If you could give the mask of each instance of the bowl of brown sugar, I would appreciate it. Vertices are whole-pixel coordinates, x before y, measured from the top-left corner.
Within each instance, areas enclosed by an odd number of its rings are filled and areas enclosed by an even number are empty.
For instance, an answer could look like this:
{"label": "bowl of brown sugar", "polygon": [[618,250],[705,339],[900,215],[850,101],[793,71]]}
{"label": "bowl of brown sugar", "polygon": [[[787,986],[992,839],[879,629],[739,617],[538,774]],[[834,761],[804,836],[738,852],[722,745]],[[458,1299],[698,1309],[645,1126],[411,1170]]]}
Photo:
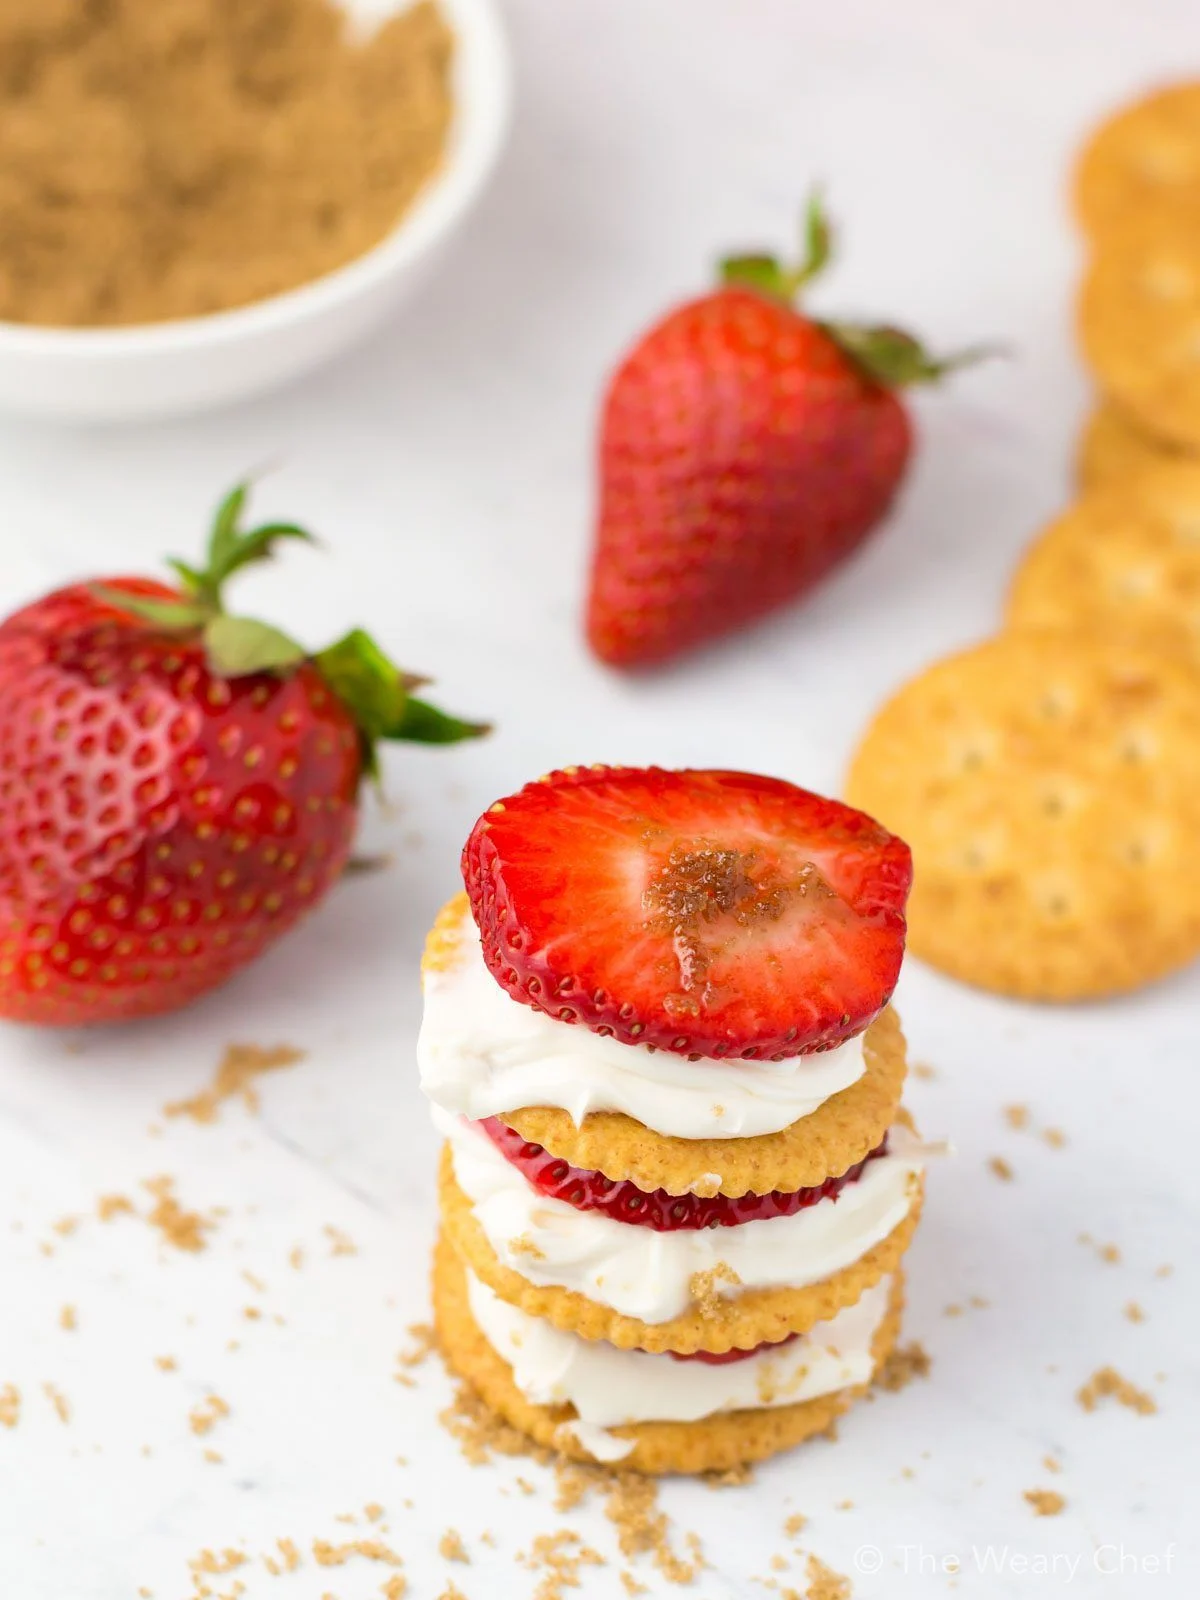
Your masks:
{"label": "bowl of brown sugar", "polygon": [[189,414],[245,398],[282,384],[346,349],[379,325],[419,283],[483,189],[504,142],[510,95],[509,56],[492,0],[128,0],[81,7],[76,0],[4,0],[0,19],[0,411],[68,422],[134,421]]}

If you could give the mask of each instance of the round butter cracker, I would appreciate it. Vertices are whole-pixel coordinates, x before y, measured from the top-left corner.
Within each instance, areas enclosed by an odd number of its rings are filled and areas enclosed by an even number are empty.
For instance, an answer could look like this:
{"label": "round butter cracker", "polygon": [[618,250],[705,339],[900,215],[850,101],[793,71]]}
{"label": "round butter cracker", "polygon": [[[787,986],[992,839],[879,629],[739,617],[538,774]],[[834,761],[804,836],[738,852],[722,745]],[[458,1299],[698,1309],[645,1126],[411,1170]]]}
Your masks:
{"label": "round butter cracker", "polygon": [[1165,461],[1129,473],[1120,481],[1086,495],[1049,525],[1027,550],[1012,583],[1007,609],[1008,626],[1020,628],[1077,629],[1181,654],[1200,667],[1200,462]]}
{"label": "round butter cracker", "polygon": [[891,1233],[851,1265],[822,1281],[804,1287],[720,1292],[731,1284],[720,1276],[720,1264],[692,1285],[693,1303],[684,1314],[663,1323],[647,1324],[591,1300],[576,1291],[553,1285],[536,1285],[501,1262],[475,1216],[472,1204],[456,1181],[449,1145],[443,1147],[438,1184],[442,1230],[477,1276],[503,1300],[585,1339],[602,1339],[621,1348],[690,1353],[700,1350],[722,1353],[734,1348],[747,1349],[806,1330],[856,1301],[864,1291],[895,1270],[915,1231],[923,1198],[923,1181],[913,1174],[910,1211]]}
{"label": "round butter cracker", "polygon": [[[721,1472],[759,1461],[826,1431],[864,1389],[848,1388],[798,1404],[723,1413],[693,1423],[647,1422],[613,1428],[614,1435],[633,1442],[633,1451],[613,1465],[614,1470],[658,1474]],[[494,1412],[537,1444],[584,1463],[594,1461],[570,1426],[577,1416],[572,1405],[542,1406],[525,1399],[513,1381],[511,1368],[487,1341],[471,1315],[463,1266],[444,1235],[436,1247],[433,1275],[433,1307],[440,1348],[450,1368],[471,1385]],[[872,1352],[877,1372],[898,1341],[903,1304],[903,1279],[897,1273],[886,1314],[873,1340]]]}
{"label": "round butter cracker", "polygon": [[1183,82],[1162,88],[1116,111],[1091,134],[1076,163],[1073,182],[1073,205],[1081,223],[1090,236],[1102,241],[1148,214],[1185,212],[1200,194],[1200,82]]}
{"label": "round butter cracker", "polygon": [[1156,465],[1178,461],[1200,460],[1200,451],[1193,456],[1176,446],[1143,433],[1110,401],[1104,400],[1098,404],[1087,421],[1079,439],[1076,456],[1076,478],[1085,492],[1099,487],[1118,486],[1129,476]]}
{"label": "round butter cracker", "polygon": [[1067,1000],[1131,990],[1187,964],[1200,950],[1200,675],[1185,661],[1102,636],[1031,631],[1004,634],[935,664],[900,690],[873,720],[853,761],[846,796],[904,837],[914,850],[914,888],[908,910],[909,948],[939,970],[986,989],[1025,998]]}

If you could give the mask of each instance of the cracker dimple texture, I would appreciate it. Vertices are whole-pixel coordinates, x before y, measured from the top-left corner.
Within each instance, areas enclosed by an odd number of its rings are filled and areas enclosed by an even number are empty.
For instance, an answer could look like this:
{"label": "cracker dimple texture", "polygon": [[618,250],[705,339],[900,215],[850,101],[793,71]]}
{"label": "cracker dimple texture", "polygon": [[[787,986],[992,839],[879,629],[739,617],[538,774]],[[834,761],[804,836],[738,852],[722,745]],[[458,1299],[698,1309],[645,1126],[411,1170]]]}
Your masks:
{"label": "cracker dimple texture", "polygon": [[1074,206],[1085,231],[1102,240],[1149,213],[1175,212],[1192,204],[1200,186],[1200,83],[1190,82],[1165,87],[1115,112],[1091,136],[1078,159],[1074,179]]}
{"label": "cracker dimple texture", "polygon": [[1014,578],[1008,605],[1008,623],[1015,627],[1076,628],[1181,653],[1200,665],[1200,463],[1165,461],[1127,473],[1120,483],[1091,492],[1051,523],[1029,548]]}
{"label": "cracker dimple texture", "polygon": [[1088,419],[1080,437],[1077,453],[1076,476],[1084,491],[1119,484],[1128,476],[1164,463],[1190,459],[1188,453],[1176,446],[1143,433],[1111,402],[1102,400]]}
{"label": "cracker dimple texture", "polygon": [[456,1181],[449,1145],[444,1146],[439,1171],[439,1201],[443,1230],[474,1273],[500,1297],[530,1314],[587,1339],[602,1339],[621,1348],[690,1353],[699,1350],[722,1353],[734,1348],[746,1349],[805,1330],[857,1301],[864,1291],[895,1270],[915,1231],[923,1198],[923,1180],[913,1175],[910,1211],[893,1232],[847,1268],[822,1281],[805,1287],[738,1291],[727,1296],[713,1293],[710,1284],[687,1312],[667,1322],[649,1324],[622,1314],[563,1287],[536,1285],[500,1262],[476,1217],[471,1203]]}
{"label": "cracker dimple texture", "polygon": [[1011,632],[938,663],[900,690],[869,727],[848,776],[847,797],[909,840],[915,858],[914,890],[908,909],[910,950],[967,983],[1019,997],[1066,1000],[1132,989],[1181,967],[1200,952],[1200,675],[1184,661],[1093,635]]}
{"label": "cracker dimple texture", "polygon": [[1187,450],[1200,450],[1200,202],[1195,217],[1185,225],[1175,216],[1148,218],[1108,239],[1094,257],[1081,287],[1078,310],[1079,335],[1083,354],[1101,386],[1142,431]]}
{"label": "cracker dimple texture", "polygon": [[[567,1113],[553,1107],[519,1108],[499,1118],[526,1139],[576,1167],[601,1173],[615,1181],[629,1180],[647,1192],[662,1188],[672,1194],[715,1192],[708,1179],[719,1178],[718,1192],[730,1197],[779,1191],[793,1192],[842,1174],[879,1144],[899,1108],[906,1072],[905,1042],[896,1013],[888,1008],[871,1025],[864,1038],[865,1074],[852,1085],[823,1103],[816,1111],[779,1132],[755,1137],[690,1140],[665,1136],[618,1112],[591,1113],[577,1126]],[[695,1064],[697,1073],[705,1071],[703,1062]]]}
{"label": "cracker dimple texture", "polygon": [[[693,1423],[648,1422],[612,1429],[617,1436],[634,1441],[634,1450],[617,1464],[620,1469],[655,1474],[723,1471],[769,1457],[827,1429],[863,1390],[855,1387],[790,1406],[725,1413]],[[528,1401],[515,1386],[509,1365],[492,1349],[470,1314],[463,1266],[444,1234],[435,1251],[433,1282],[434,1315],[441,1349],[450,1367],[474,1387],[493,1411],[536,1443],[582,1462],[593,1460],[567,1425],[576,1417],[573,1406],[541,1406]],[[903,1305],[903,1281],[898,1273],[887,1312],[871,1347],[877,1371],[897,1342]]]}

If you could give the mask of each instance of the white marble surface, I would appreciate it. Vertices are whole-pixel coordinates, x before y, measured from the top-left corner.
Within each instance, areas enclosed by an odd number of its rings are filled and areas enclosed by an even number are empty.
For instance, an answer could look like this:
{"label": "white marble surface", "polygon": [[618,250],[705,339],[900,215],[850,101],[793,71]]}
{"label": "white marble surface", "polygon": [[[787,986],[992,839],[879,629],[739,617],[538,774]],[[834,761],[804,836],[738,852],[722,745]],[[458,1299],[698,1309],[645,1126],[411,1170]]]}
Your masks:
{"label": "white marble surface", "polygon": [[[525,1463],[470,1469],[435,1420],[449,1389],[431,1363],[409,1390],[391,1379],[406,1325],[425,1314],[435,1144],[415,1087],[416,961],[426,922],[455,883],[457,847],[484,803],[551,764],[594,759],[747,765],[834,787],[858,727],[889,686],[932,655],[989,629],[1014,551],[1066,492],[1068,451],[1085,399],[1068,332],[1075,252],[1060,197],[1065,159],[1084,126],[1119,95],[1200,57],[1188,0],[1020,0],[1002,7],[768,0],[511,0],[520,111],[501,176],[440,280],[385,338],[301,387],[230,414],[167,427],[85,435],[0,426],[0,576],[6,601],[68,571],[143,568],[163,549],[189,551],[216,492],[252,465],[278,462],[259,504],[312,522],[329,542],[245,583],[243,594],[320,639],[354,619],[370,623],[405,662],[435,673],[445,702],[497,718],[494,740],[453,753],[398,752],[388,764],[394,814],[368,816],[367,845],[396,851],[393,870],[348,883],[306,928],[224,993],[170,1021],[101,1035],[0,1033],[0,1378],[24,1392],[20,1425],[0,1432],[0,1593],[8,1600],[181,1600],[198,1550],[354,1536],[336,1517],[380,1502],[417,1600],[435,1600],[451,1575],[470,1600],[533,1594],[537,1579],[513,1560],[533,1534],[575,1524],[611,1562],[584,1575],[583,1599],[621,1595],[611,1530],[596,1510],[556,1516],[544,1473]],[[711,1566],[692,1591],[708,1600],[758,1593],[791,1510],[811,1517],[804,1542],[840,1571],[882,1565],[853,1579],[859,1600],[951,1591],[976,1596],[1195,1594],[1197,1453],[1195,1068],[1200,972],[1120,1004],[1048,1012],[973,995],[912,965],[899,996],[916,1055],[939,1071],[911,1093],[926,1130],[955,1137],[960,1158],[936,1171],[913,1264],[909,1329],[933,1354],[931,1378],[859,1411],[840,1438],[775,1463],[739,1491],[671,1484],[663,1499],[679,1529],[699,1529]],[[947,347],[985,336],[1010,340],[1014,354],[920,403],[924,445],[901,510],[866,552],[808,605],[722,650],[645,683],[613,680],[585,658],[576,622],[589,504],[590,421],[603,368],[647,314],[698,283],[721,245],[787,239],[799,194],[817,176],[846,225],[845,254],[822,303],[895,316]],[[161,1117],[162,1104],[204,1085],[229,1039],[302,1044],[309,1060],[264,1082],[260,1117],[233,1106],[210,1128]],[[188,1206],[225,1209],[202,1255],[167,1250],[141,1221],[95,1222],[96,1196],[169,1172]],[[252,1600],[377,1596],[385,1570],[361,1561],[327,1570],[309,1560],[292,1578],[272,1578],[258,1562],[236,1573]],[[1159,1415],[1080,1410],[1073,1392],[1105,1362],[1158,1396]],[[1017,1100],[1069,1136],[1064,1150],[1004,1126],[1000,1106]],[[205,1439],[191,1433],[187,1412],[212,1391],[231,1407]],[[1035,1520],[1021,1491],[1056,1486],[1069,1502],[1058,1519]],[[436,1551],[448,1524],[463,1532],[474,1564],[450,1569]],[[359,1253],[334,1256],[326,1224],[346,1230]],[[1121,1249],[1115,1265],[1078,1241],[1081,1231]],[[48,1381],[71,1401],[65,1426],[41,1390]],[[653,1594],[674,1592],[643,1562],[636,1571]],[[1000,1153],[1017,1178],[1003,1185],[985,1165]]]}

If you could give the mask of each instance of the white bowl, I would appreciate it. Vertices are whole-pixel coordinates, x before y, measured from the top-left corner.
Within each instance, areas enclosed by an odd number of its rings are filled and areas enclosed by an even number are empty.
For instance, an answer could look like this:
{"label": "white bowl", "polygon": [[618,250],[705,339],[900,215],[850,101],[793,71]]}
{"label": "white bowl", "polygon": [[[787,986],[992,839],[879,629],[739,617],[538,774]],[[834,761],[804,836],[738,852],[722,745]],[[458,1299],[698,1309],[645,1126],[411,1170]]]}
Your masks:
{"label": "white bowl", "polygon": [[[485,186],[499,155],[508,122],[511,71],[503,31],[491,0],[439,0],[455,34],[454,111],[444,166],[389,236],[362,257],[309,284],[240,309],[174,321],[118,328],[44,328],[0,321],[0,410],[35,418],[72,422],[120,422],[179,416],[215,407],[276,387],[345,350],[379,324],[417,286]],[[347,10],[369,23],[405,7],[409,0],[349,0]]]}

